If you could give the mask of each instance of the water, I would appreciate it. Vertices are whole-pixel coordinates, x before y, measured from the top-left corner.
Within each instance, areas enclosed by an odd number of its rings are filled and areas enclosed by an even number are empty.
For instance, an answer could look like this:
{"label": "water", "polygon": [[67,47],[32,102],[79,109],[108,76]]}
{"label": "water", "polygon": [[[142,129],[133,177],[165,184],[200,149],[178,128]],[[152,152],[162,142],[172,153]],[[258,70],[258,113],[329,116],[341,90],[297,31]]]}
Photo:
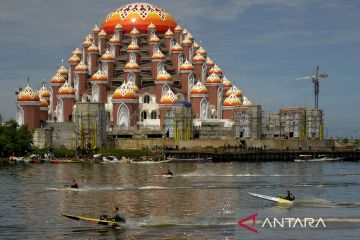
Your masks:
{"label": "water", "polygon": [[[42,238],[65,239],[229,239],[357,239],[360,234],[360,162],[344,162],[330,163],[326,162],[298,163],[269,162],[265,163],[158,164],[57,164],[0,165],[0,239],[35,239]],[[126,215],[128,223],[120,229],[114,229],[88,223],[66,219],[61,213],[94,217],[104,214],[111,214],[111,209],[117,205]],[[298,218],[310,217],[323,219],[327,227],[311,228],[279,228],[261,227],[267,217],[289,217]],[[296,202],[291,206],[286,206],[249,196],[247,192],[254,192],[273,196],[280,192],[284,193],[289,189],[296,195]],[[258,212],[255,227],[258,231],[257,235],[237,225],[237,221]],[[80,185],[80,191],[58,191],[64,184],[68,184],[75,177]],[[166,171],[169,167],[176,175],[171,178],[162,177],[158,174]]]}

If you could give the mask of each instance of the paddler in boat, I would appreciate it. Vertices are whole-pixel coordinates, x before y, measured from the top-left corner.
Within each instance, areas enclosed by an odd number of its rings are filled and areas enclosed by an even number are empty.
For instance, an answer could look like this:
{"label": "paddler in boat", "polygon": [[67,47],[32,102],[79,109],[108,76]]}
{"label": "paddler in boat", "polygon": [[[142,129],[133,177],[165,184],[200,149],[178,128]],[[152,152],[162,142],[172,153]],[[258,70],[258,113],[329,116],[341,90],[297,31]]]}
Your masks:
{"label": "paddler in boat", "polygon": [[166,174],[166,175],[173,176],[173,173],[169,168]]}
{"label": "paddler in boat", "polygon": [[280,193],[278,196],[278,197],[286,200],[293,201],[295,200],[295,196],[288,190],[287,192],[287,196],[286,197],[282,197]]}
{"label": "paddler in boat", "polygon": [[78,184],[77,184],[75,179],[72,180],[72,185],[71,183],[70,188],[73,188],[78,189],[79,188]]}
{"label": "paddler in boat", "polygon": [[116,222],[126,223],[126,220],[124,214],[120,213],[119,208],[117,207],[115,207],[113,211],[114,216],[113,217],[112,219]]}

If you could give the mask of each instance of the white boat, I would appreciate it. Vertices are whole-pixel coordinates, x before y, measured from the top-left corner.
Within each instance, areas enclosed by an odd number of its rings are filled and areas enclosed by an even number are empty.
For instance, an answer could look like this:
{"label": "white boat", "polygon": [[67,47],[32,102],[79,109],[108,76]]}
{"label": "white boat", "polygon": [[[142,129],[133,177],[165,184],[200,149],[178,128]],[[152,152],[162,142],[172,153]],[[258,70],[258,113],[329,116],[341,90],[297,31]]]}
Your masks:
{"label": "white boat", "polygon": [[120,161],[117,157],[113,156],[109,156],[107,157],[103,157],[101,163],[119,163]]}
{"label": "white boat", "polygon": [[324,155],[299,155],[299,158],[298,158],[293,161],[298,162],[314,162],[331,161],[340,161],[344,160],[344,158],[338,157],[334,158],[328,157]]}

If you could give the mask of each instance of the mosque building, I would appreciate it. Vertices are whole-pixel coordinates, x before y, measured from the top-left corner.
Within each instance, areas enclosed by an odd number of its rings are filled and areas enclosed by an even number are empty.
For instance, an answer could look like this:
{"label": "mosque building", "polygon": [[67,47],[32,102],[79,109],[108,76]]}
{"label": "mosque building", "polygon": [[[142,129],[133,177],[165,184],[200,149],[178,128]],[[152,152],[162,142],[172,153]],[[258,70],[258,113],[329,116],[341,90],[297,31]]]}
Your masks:
{"label": "mosque building", "polygon": [[132,3],[123,6],[108,14],[100,26],[95,25],[79,47],[71,52],[66,65],[64,61],[51,78],[49,84],[45,84],[38,90],[28,85],[17,95],[17,120],[19,124],[25,124],[32,130],[40,127],[45,123],[67,123],[76,121],[76,107],[78,103],[99,103],[103,104],[108,117],[108,124],[115,128],[143,128],[147,127],[164,130],[166,111],[184,103],[191,107],[194,126],[199,126],[206,121],[221,122],[228,125],[234,123],[237,109],[251,107],[252,103],[245,97],[240,86],[236,86],[225,76],[220,64],[211,59],[210,55],[196,40],[193,34],[178,24],[170,14],[161,8],[147,3]]}

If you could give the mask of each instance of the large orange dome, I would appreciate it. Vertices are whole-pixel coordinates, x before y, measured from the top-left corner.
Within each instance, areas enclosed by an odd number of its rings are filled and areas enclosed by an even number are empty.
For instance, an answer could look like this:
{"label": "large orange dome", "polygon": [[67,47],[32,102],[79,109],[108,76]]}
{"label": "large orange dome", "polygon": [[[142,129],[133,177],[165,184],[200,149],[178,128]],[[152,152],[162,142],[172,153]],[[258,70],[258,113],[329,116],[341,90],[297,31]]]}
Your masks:
{"label": "large orange dome", "polygon": [[109,34],[113,34],[115,26],[119,23],[123,26],[125,33],[129,33],[135,26],[141,33],[148,33],[148,27],[152,22],[156,27],[156,32],[161,33],[165,33],[169,28],[173,31],[177,24],[173,17],[168,13],[162,9],[156,6],[146,3],[132,3],[123,6],[119,8],[108,14],[102,24],[102,28]]}

